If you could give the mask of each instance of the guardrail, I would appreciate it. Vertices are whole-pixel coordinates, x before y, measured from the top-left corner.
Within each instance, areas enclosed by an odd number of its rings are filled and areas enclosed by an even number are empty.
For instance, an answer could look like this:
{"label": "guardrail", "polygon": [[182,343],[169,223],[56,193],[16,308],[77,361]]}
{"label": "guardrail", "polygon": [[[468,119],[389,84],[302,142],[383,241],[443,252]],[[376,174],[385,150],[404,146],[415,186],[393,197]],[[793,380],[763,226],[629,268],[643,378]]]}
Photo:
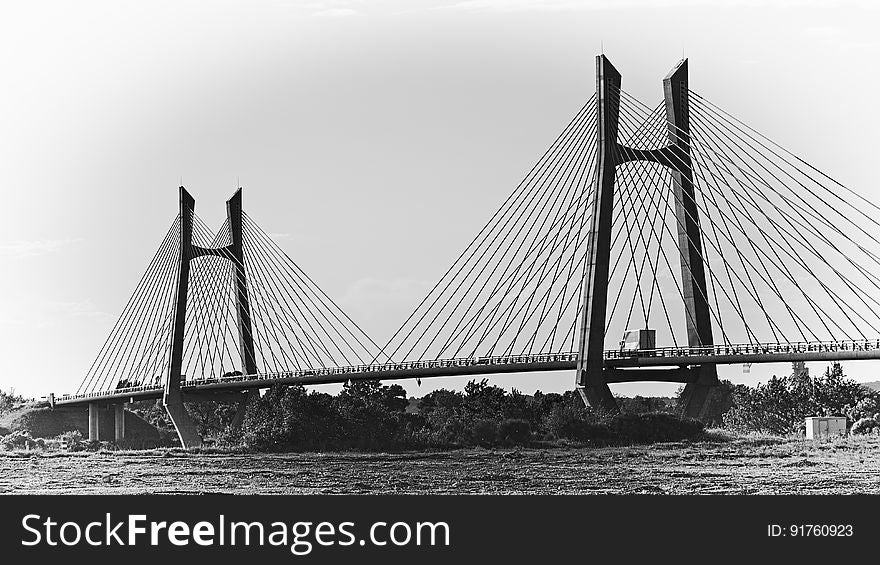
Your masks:
{"label": "guardrail", "polygon": [[[482,365],[492,366],[521,364],[566,363],[577,362],[578,352],[461,358],[412,361],[397,363],[366,364],[340,367],[327,367],[287,371],[190,380],[181,383],[181,389],[195,389],[206,385],[260,380],[265,381],[366,373],[375,373],[477,366]],[[631,351],[605,350],[604,357],[607,361],[623,360],[641,357],[685,359],[691,357],[753,355],[788,355],[802,353],[854,351],[880,351],[880,339],[818,342],[805,342],[723,345],[692,347],[671,347]],[[107,391],[58,396],[55,401],[63,403],[71,401],[134,395],[160,391],[164,388],[160,385],[141,385]]]}
{"label": "guardrail", "polygon": [[880,350],[880,338],[870,340],[856,340],[813,342],[769,343],[741,344],[729,344],[695,347],[669,347],[650,350],[639,350],[632,352],[605,350],[605,360],[624,359],[635,356],[658,357],[687,357],[733,355],[780,354],[787,354],[822,352],[857,351],[873,351]]}

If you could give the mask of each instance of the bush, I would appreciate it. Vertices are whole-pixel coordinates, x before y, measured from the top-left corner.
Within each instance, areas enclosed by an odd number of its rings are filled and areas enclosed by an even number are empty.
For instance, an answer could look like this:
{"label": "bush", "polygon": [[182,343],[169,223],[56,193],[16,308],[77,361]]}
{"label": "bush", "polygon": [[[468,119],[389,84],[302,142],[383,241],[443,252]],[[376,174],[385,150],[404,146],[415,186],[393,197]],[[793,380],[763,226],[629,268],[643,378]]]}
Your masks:
{"label": "bush", "polygon": [[853,425],[850,430],[850,433],[854,435],[862,435],[871,433],[880,426],[875,419],[866,417],[858,420]]}
{"label": "bush", "polygon": [[215,445],[223,447],[237,447],[245,445],[242,429],[234,429],[230,426],[218,432],[215,438]]}
{"label": "bush", "polygon": [[[250,448],[271,451],[317,451],[346,449],[383,450],[405,447],[404,438],[412,439],[416,434],[418,423],[406,415],[405,410],[408,403],[401,385],[381,386],[378,381],[360,381],[347,384],[338,396],[315,392],[307,393],[303,386],[275,386],[249,407],[245,417],[240,442]],[[235,441],[234,433],[224,432],[223,441]]]}
{"label": "bush", "polygon": [[673,412],[675,408],[675,399],[659,397],[648,397],[636,396],[631,398],[625,397],[617,397],[616,400],[622,413],[633,414],[640,414],[656,412]]}
{"label": "bush", "polygon": [[845,408],[844,412],[851,421],[855,421],[867,418],[873,418],[880,414],[880,395],[873,395],[869,394],[862,398],[853,406]]}
{"label": "bush", "polygon": [[84,441],[82,433],[77,430],[65,432],[54,438],[65,445],[68,451],[80,451],[85,449],[87,441]]}
{"label": "bush", "polygon": [[609,428],[600,422],[598,417],[589,409],[585,407],[581,399],[571,396],[563,401],[553,405],[546,419],[546,430],[558,438],[579,441],[585,441],[605,439],[611,439],[611,432]]}
{"label": "bush", "polygon": [[[666,441],[691,437],[703,427],[697,423],[683,421],[670,414],[658,415],[652,411],[632,420],[618,420],[585,407],[578,392],[525,395],[515,390],[509,393],[482,380],[469,382],[463,392],[435,390],[418,401],[419,414],[406,413],[409,402],[399,385],[383,386],[377,381],[360,381],[347,384],[338,396],[306,391],[303,386],[275,386],[249,407],[240,433],[228,428],[216,433],[218,443],[264,451],[387,450],[505,445],[528,445],[534,434],[547,439],[605,443],[626,442]],[[631,404],[641,407],[670,405],[667,400],[637,399]]]}
{"label": "bush", "polygon": [[199,436],[203,438],[214,437],[227,428],[232,422],[238,409],[238,402],[222,401],[212,401],[210,402],[186,402],[185,406],[188,414],[196,425]]}
{"label": "bush", "polygon": [[0,390],[0,414],[11,411],[18,403],[24,402],[24,398],[14,393],[14,389],[7,392]]}
{"label": "bush", "polygon": [[498,427],[494,421],[486,419],[476,421],[471,429],[472,439],[476,445],[487,446],[494,444],[498,435]]}
{"label": "bush", "polygon": [[38,447],[38,443],[31,437],[30,433],[23,431],[17,431],[0,438],[0,449],[8,451],[18,449],[33,449]]}
{"label": "bush", "polygon": [[527,444],[531,437],[531,427],[528,421],[521,419],[509,418],[502,421],[498,428],[498,437],[500,441],[506,444],[523,445]]}
{"label": "bush", "polygon": [[608,425],[618,440],[634,443],[647,443],[677,441],[693,438],[702,432],[704,428],[703,423],[695,419],[681,418],[673,414],[662,412],[639,414],[620,414],[609,418]]}

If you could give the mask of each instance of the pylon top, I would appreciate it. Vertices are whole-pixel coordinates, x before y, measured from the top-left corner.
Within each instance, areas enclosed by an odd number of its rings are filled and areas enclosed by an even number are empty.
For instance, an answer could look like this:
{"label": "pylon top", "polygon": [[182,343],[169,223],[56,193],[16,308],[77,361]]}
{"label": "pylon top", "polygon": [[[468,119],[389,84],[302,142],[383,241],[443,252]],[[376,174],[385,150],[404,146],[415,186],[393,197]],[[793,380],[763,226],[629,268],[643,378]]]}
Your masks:
{"label": "pylon top", "polygon": [[673,79],[677,75],[687,77],[688,67],[688,59],[684,58],[664,77],[664,81],[668,81]]}

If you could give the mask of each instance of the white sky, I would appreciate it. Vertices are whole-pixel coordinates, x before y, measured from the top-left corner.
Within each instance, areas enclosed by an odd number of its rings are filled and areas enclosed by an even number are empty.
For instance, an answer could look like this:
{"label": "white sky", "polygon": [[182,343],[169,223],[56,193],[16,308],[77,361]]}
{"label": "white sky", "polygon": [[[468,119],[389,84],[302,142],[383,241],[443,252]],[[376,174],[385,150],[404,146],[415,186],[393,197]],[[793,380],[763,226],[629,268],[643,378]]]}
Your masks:
{"label": "white sky", "polygon": [[[594,58],[601,46],[623,75],[623,88],[652,105],[661,100],[661,79],[684,53],[690,58],[691,88],[872,200],[880,201],[875,165],[880,114],[877,105],[880,13],[873,2],[563,0],[377,1],[48,2],[40,0],[0,4],[0,266],[0,349],[4,365],[0,387],[38,396],[74,390],[177,212],[177,188],[181,179],[197,200],[197,213],[212,226],[223,222],[225,201],[241,178],[246,211],[379,342],[383,343],[595,89]],[[494,382],[528,391],[571,389],[572,374],[497,377]],[[722,375],[750,384],[788,366],[755,366],[749,376],[732,366]],[[466,378],[404,383],[412,394],[463,384]],[[671,394],[675,385],[624,385],[615,389],[624,394]],[[857,380],[877,380],[875,364],[850,363],[844,369]]]}

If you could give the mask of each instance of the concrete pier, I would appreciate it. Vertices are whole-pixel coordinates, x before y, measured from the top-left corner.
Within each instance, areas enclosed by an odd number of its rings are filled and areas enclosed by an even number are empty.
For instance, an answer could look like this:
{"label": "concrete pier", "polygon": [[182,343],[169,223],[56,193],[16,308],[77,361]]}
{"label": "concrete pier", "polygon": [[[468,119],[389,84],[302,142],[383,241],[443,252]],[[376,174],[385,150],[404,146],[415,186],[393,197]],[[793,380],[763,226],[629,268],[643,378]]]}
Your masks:
{"label": "concrete pier", "polygon": [[119,442],[125,438],[125,412],[124,405],[118,404],[114,406],[115,424],[115,441]]}
{"label": "concrete pier", "polygon": [[89,441],[99,441],[99,424],[100,414],[99,412],[100,408],[97,402],[91,402],[88,406],[89,414],[88,421]]}

